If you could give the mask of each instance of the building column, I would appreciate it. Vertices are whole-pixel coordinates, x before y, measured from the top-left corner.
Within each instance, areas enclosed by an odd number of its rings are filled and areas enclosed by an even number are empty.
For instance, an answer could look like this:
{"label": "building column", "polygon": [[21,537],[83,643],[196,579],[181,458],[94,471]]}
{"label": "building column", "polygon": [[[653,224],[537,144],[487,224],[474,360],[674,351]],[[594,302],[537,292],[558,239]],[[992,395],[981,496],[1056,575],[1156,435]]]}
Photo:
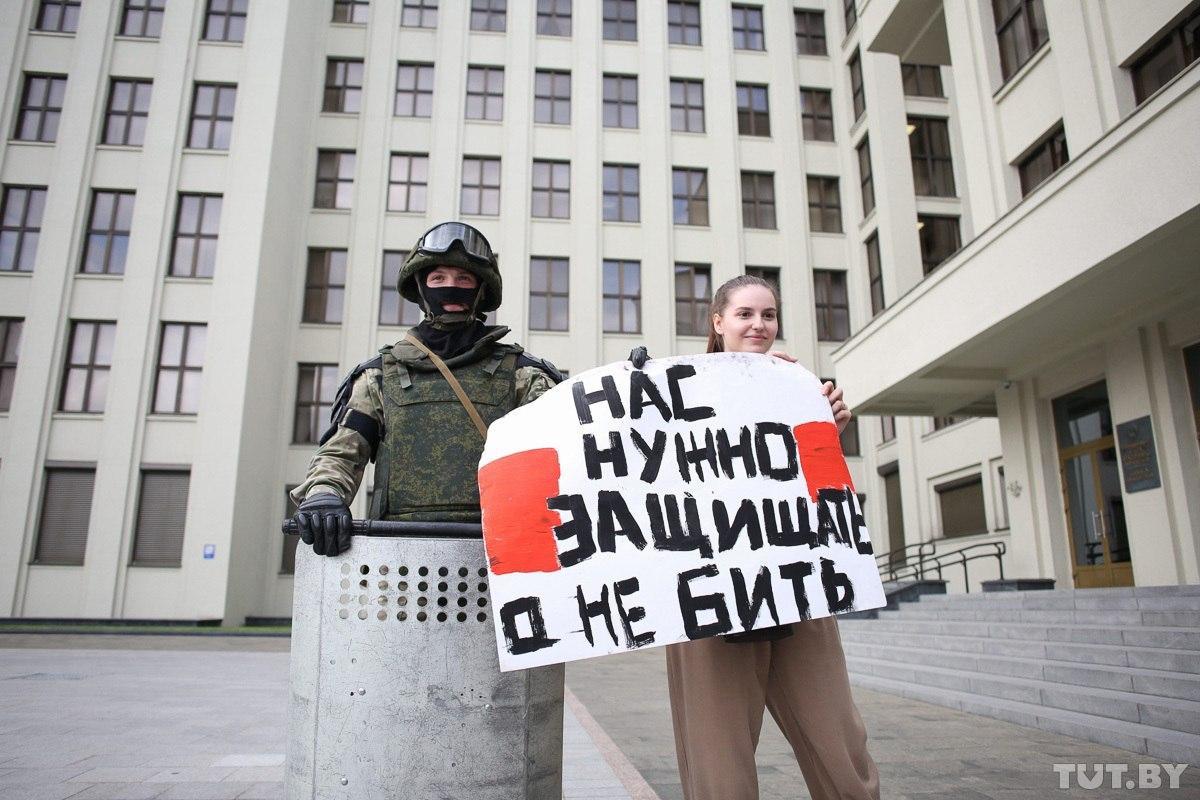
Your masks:
{"label": "building column", "polygon": [[[1009,523],[1009,550],[1006,556],[1006,578],[1053,577],[1053,573],[1044,558],[1043,540],[1047,535],[1047,528],[1037,508],[1039,472],[1038,465],[1043,458],[1040,450],[1029,450],[1026,435],[1030,420],[1023,401],[1028,392],[1027,382],[1010,382],[996,392],[996,399],[1002,452],[1004,462],[1005,486],[1000,488],[1007,496]],[[1053,486],[1043,486],[1045,491],[1053,490]]]}

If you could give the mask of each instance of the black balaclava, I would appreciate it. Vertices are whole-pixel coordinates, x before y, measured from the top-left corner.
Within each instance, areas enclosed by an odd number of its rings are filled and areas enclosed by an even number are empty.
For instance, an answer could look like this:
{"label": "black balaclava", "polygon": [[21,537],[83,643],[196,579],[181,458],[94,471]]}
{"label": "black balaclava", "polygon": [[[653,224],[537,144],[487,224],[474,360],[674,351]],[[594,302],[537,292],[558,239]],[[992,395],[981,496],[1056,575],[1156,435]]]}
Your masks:
{"label": "black balaclava", "polygon": [[[432,351],[443,359],[451,358],[467,351],[487,333],[487,327],[476,317],[476,310],[483,294],[482,284],[474,289],[458,287],[429,287],[425,285],[429,270],[424,270],[418,277],[418,290],[423,302],[421,306],[426,318],[411,331]],[[444,307],[448,304],[463,304],[469,309],[464,312],[447,312]]]}

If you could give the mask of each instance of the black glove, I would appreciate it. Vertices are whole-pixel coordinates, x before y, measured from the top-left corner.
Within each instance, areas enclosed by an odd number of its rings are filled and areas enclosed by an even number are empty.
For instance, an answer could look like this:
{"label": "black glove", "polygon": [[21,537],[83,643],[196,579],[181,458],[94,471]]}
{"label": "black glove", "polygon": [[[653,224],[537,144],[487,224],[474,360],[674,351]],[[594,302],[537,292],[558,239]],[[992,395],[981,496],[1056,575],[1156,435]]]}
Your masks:
{"label": "black glove", "polygon": [[640,346],[631,350],[629,360],[635,368],[640,370],[650,358],[646,347]]}
{"label": "black glove", "polygon": [[305,544],[311,545],[316,555],[337,556],[351,548],[352,527],[352,517],[349,509],[338,495],[331,493],[320,493],[307,498],[298,508],[295,518],[301,539]]}

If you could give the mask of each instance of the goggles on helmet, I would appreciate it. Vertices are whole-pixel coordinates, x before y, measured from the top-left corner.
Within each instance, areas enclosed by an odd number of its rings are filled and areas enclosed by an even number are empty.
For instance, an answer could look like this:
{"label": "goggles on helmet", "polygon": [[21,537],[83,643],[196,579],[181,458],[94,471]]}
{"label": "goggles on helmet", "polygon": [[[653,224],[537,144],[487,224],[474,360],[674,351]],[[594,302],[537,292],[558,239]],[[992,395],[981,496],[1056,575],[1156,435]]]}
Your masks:
{"label": "goggles on helmet", "polygon": [[487,240],[481,232],[469,225],[459,222],[447,222],[436,225],[429,230],[418,240],[415,249],[420,252],[428,254],[438,254],[447,253],[456,241],[461,245],[467,255],[491,264],[495,257]]}

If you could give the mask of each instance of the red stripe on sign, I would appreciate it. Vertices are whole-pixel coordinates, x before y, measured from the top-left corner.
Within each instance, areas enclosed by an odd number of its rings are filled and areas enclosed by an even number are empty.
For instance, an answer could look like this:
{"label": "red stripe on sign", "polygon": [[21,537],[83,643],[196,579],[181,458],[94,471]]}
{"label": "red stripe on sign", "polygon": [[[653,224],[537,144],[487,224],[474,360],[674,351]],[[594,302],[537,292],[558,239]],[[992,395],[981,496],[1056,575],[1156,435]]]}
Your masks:
{"label": "red stripe on sign", "polygon": [[852,480],[845,462],[836,425],[830,422],[811,422],[796,426],[793,431],[799,453],[801,465],[808,487],[810,498],[815,502],[818,498],[818,490],[828,488],[842,490],[848,487],[853,490]]}
{"label": "red stripe on sign", "polygon": [[492,574],[502,574],[516,572],[551,572],[559,569],[556,540],[552,529],[560,523],[559,515],[546,507],[546,500],[559,494],[560,468],[557,451],[551,447],[520,452],[492,461],[480,469],[478,475],[487,553]]}

